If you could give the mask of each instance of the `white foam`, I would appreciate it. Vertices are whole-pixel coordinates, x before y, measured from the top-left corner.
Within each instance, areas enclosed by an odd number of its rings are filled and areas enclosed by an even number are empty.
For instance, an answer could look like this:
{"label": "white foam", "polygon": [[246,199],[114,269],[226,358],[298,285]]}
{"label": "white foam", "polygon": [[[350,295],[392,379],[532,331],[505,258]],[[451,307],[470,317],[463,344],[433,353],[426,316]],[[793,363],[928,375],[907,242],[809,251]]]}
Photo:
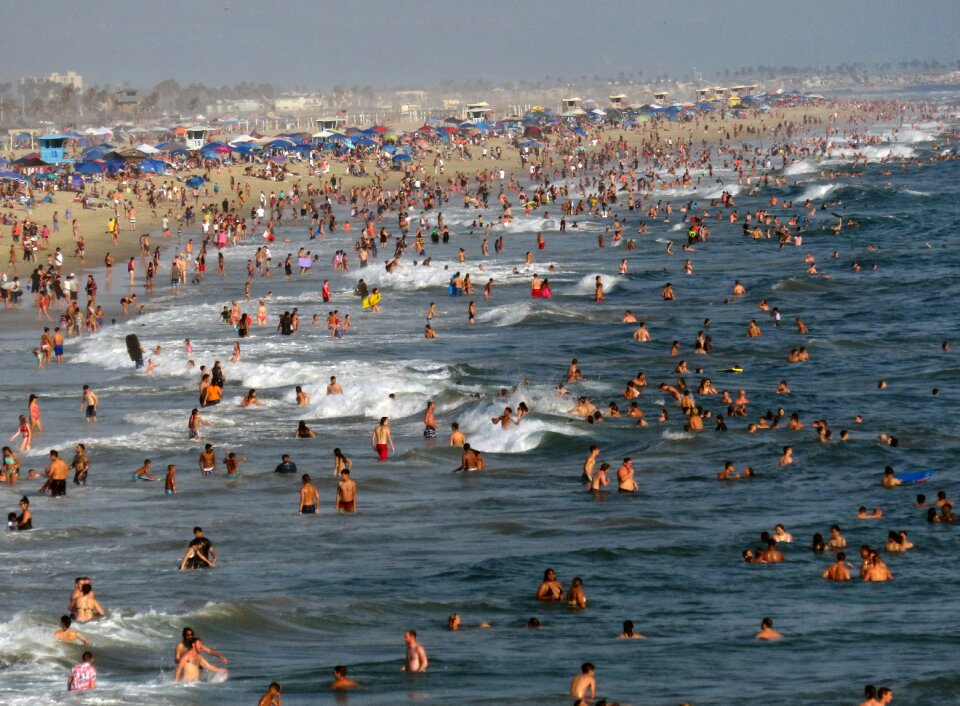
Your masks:
{"label": "white foam", "polygon": [[799,160],[801,161],[796,161],[786,167],[783,173],[789,176],[811,173],[818,171],[818,166],[810,160]]}
{"label": "white foam", "polygon": [[797,199],[797,201],[816,200],[822,199],[836,188],[836,184],[816,184],[807,187]]}
{"label": "white foam", "polygon": [[600,273],[593,273],[584,276],[574,285],[570,287],[567,293],[572,295],[585,294],[591,294],[595,292],[597,276],[602,276],[603,287],[602,288],[605,294],[610,292],[623,278],[615,275],[603,275]]}

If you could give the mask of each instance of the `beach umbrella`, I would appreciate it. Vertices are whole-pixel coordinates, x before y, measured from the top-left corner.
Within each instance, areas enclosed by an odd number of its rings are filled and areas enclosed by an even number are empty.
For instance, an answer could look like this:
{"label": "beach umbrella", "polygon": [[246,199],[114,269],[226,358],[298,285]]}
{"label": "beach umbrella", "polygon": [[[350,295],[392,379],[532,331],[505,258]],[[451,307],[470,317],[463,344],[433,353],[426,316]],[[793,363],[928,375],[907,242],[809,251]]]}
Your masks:
{"label": "beach umbrella", "polygon": [[358,137],[353,140],[355,145],[364,146],[374,146],[378,144],[375,140],[373,140],[368,137]]}
{"label": "beach umbrella", "polygon": [[411,161],[411,155],[404,153],[398,153],[393,156],[392,160],[397,161]]}
{"label": "beach umbrella", "polygon": [[388,132],[388,128],[382,125],[375,125],[369,129],[376,134],[384,134]]}

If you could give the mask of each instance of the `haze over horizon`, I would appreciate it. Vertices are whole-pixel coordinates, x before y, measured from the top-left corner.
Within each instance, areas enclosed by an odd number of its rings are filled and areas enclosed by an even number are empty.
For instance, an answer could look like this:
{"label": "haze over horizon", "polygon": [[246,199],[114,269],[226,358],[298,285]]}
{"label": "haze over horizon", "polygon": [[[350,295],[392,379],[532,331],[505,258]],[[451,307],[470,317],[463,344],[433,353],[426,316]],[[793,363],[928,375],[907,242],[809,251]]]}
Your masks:
{"label": "haze over horizon", "polygon": [[83,75],[85,87],[97,84],[147,86],[172,77],[181,83],[221,85],[250,81],[288,88],[298,85],[327,89],[335,84],[420,87],[446,80],[536,81],[546,77],[614,76],[637,71],[645,81],[664,72],[678,78],[695,68],[708,76],[719,70],[761,65],[822,66],[861,62],[866,64],[936,59],[953,65],[960,57],[952,31],[930,31],[960,27],[960,3],[879,1],[842,3],[814,0],[792,6],[785,3],[730,0],[722,4],[697,0],[676,0],[669,4],[624,0],[505,2],[363,0],[341,3],[294,0],[273,4],[250,0],[170,1],[163,4],[88,0],[81,5],[57,0],[44,3],[15,3],[4,13],[11,32],[4,41],[2,80],[73,70]]}

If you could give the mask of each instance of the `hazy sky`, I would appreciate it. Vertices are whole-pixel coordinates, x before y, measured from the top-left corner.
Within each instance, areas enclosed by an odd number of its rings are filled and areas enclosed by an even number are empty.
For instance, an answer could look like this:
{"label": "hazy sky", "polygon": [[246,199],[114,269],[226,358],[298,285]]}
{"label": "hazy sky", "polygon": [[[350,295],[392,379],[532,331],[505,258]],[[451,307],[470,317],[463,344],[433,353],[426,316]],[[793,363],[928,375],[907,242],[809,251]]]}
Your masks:
{"label": "hazy sky", "polygon": [[546,76],[615,76],[620,72],[641,71],[648,77],[667,71],[679,77],[695,66],[702,71],[760,65],[821,65],[860,61],[865,63],[921,59],[960,60],[956,31],[960,26],[960,3],[955,0],[722,0],[633,0],[192,0],[47,0],[4,3],[0,73],[4,80],[74,69],[85,76],[86,85],[125,82],[144,87],[170,77],[184,83],[232,84],[243,80],[273,83],[279,87],[348,85],[407,86],[433,85],[444,79],[538,80]]}

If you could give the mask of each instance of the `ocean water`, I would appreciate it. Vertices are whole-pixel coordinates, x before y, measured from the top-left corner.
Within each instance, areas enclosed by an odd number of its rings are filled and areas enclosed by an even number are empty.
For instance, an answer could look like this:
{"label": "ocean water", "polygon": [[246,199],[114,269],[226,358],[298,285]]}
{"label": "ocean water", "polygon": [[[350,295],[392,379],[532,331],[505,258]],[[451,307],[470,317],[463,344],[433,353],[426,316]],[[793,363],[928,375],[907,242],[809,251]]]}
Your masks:
{"label": "ocean water", "polygon": [[[67,363],[37,372],[29,354],[35,331],[11,327],[0,340],[5,377],[0,392],[10,432],[30,393],[39,393],[46,429],[22,467],[42,467],[47,451],[86,442],[92,463],[89,484],[57,500],[35,495],[36,480],[0,490],[7,513],[24,492],[32,497],[35,530],[1,538],[3,608],[0,612],[0,703],[60,703],[67,673],[83,649],[55,643],[51,637],[77,575],[89,575],[109,618],[79,628],[92,640],[101,682],[96,693],[69,699],[84,704],[253,704],[271,680],[282,682],[285,705],[332,703],[331,667],[344,663],[363,687],[341,700],[357,704],[560,704],[582,661],[597,665],[598,696],[633,704],[859,704],[863,683],[890,684],[899,704],[958,703],[949,612],[960,591],[954,584],[957,528],[928,524],[912,503],[915,492],[956,494],[958,354],[939,347],[957,331],[959,163],[953,160],[904,169],[879,162],[885,155],[927,157],[939,128],[933,123],[872,148],[858,176],[825,182],[815,159],[788,168],[792,184],[748,196],[729,175],[672,199],[674,206],[734,189],[740,214],[761,207],[774,192],[782,199],[820,198],[832,203],[812,220],[801,248],[742,238],[740,224],[712,221],[710,241],[685,254],[678,213],[638,237],[639,214],[617,208],[638,248],[597,247],[597,236],[610,223],[586,217],[560,235],[554,207],[510,225],[503,255],[481,258],[479,236],[465,233],[476,213],[445,205],[453,236],[450,245],[426,245],[434,264],[387,274],[380,265],[333,274],[332,252],[352,244],[343,233],[307,244],[303,228],[280,229],[293,243],[273,245],[274,263],[303,243],[322,258],[310,276],[256,278],[249,313],[269,290],[270,323],[242,342],[242,361],[229,363],[234,332],[219,322],[220,307],[242,296],[242,267],[255,245],[226,249],[227,279],[209,273],[203,286],[139,296],[148,313],[123,320],[115,303],[127,286],[120,272],[106,296],[118,323],[67,345]],[[718,389],[747,390],[750,417],[729,421],[729,432],[683,433],[680,410],[655,385],[673,380],[678,357],[704,369]],[[806,549],[814,532],[825,534],[838,522],[855,557],[859,545],[882,546],[890,529],[907,529],[917,549],[885,558],[896,580],[882,584],[827,585],[818,576],[832,558]],[[187,366],[183,338],[192,339],[197,366],[222,360],[228,381],[222,405],[203,413],[219,459],[230,449],[247,458],[237,480],[198,475],[199,445],[185,436],[198,378]],[[564,413],[572,403],[553,394],[573,356],[587,380],[569,387],[606,408],[639,369],[651,383],[638,400],[651,424],[638,429],[625,417],[590,426]],[[230,658],[227,682],[174,685],[172,651],[185,624]],[[632,455],[641,493],[589,495],[577,481],[591,442],[613,467]],[[580,613],[532,599],[546,566],[566,585],[581,576],[590,606]],[[739,555],[781,521],[795,537],[783,565],[745,565]],[[333,447],[352,457],[361,510],[352,516],[334,513]],[[299,478],[272,473],[283,452],[313,476],[322,496],[320,517],[296,515]],[[176,569],[194,525],[202,525],[220,557],[216,570],[180,573]],[[452,420],[487,457],[486,472],[453,475],[460,454],[444,444]],[[178,464],[177,496],[164,496],[161,483],[131,483],[129,474],[148,456],[160,475],[168,462]],[[746,432],[746,423],[781,406],[800,415],[806,430]],[[937,471],[927,486],[885,490],[879,484],[884,466]],[[426,675],[401,674],[406,628],[416,629],[431,661]],[[445,282],[454,269],[472,273],[479,323],[467,324],[467,298],[449,298]],[[368,438],[384,414],[391,417],[398,455],[378,464]],[[162,346],[152,378],[134,370],[123,340],[131,332],[149,349]],[[351,315],[356,327],[340,342],[309,320],[334,308]],[[382,313],[364,313],[351,291],[359,276],[383,291]],[[102,398],[99,423],[86,427],[78,409],[84,382]],[[809,424],[819,418],[851,433],[847,443],[818,444]],[[654,341],[637,345],[619,318],[627,307],[648,324]],[[720,484],[714,478],[727,459],[757,471],[755,480]],[[296,305],[303,316],[299,336],[274,334],[277,314]],[[421,415],[428,398],[436,401],[440,432],[434,444],[422,439]],[[524,400],[533,412],[504,432],[489,419]],[[692,354],[693,339],[708,317],[715,350],[707,357]],[[769,645],[751,639],[766,615],[787,638]],[[529,299],[532,271],[552,280],[553,300]],[[491,630],[446,631],[446,616],[454,611],[469,625],[489,620]],[[438,304],[437,341],[422,338],[428,303]],[[832,212],[857,219],[863,227],[831,234]],[[779,330],[755,304],[762,297],[784,314]],[[811,352],[809,364],[787,364],[788,351],[802,344]],[[627,618],[648,640],[615,640]],[[882,520],[856,520],[859,505],[884,508]],[[253,386],[264,407],[242,410],[238,401]],[[300,418],[318,433],[314,440],[292,438]],[[295,384],[314,395],[309,408],[294,406]],[[804,275],[806,252],[831,279]],[[778,470],[780,448],[792,445],[796,464]],[[325,307],[318,294],[324,277],[331,279],[334,301]],[[330,374],[345,387],[343,397],[324,396]],[[596,274],[607,284],[604,303],[592,301]],[[845,147],[830,158],[834,169],[855,158]],[[733,279],[744,282],[748,295],[731,302]],[[678,301],[662,302],[659,289],[670,281]],[[764,334],[747,340],[746,324],[756,318]],[[547,248],[538,252],[534,233],[546,224]],[[875,440],[882,431],[899,437],[896,449]],[[496,280],[491,302],[481,296],[487,277]],[[707,409],[725,411],[717,398],[697,398]],[[773,394],[780,379],[788,379],[792,395]],[[811,328],[808,337],[795,333],[795,315]],[[525,252],[534,251],[534,269],[522,267]],[[532,615],[543,621],[539,631],[524,627]],[[459,246],[468,250],[467,264],[454,261]],[[622,257],[630,262],[627,276],[616,275]],[[681,356],[669,356],[672,340],[681,341]],[[496,392],[519,387],[507,402]],[[720,372],[737,363],[743,375]]]}

